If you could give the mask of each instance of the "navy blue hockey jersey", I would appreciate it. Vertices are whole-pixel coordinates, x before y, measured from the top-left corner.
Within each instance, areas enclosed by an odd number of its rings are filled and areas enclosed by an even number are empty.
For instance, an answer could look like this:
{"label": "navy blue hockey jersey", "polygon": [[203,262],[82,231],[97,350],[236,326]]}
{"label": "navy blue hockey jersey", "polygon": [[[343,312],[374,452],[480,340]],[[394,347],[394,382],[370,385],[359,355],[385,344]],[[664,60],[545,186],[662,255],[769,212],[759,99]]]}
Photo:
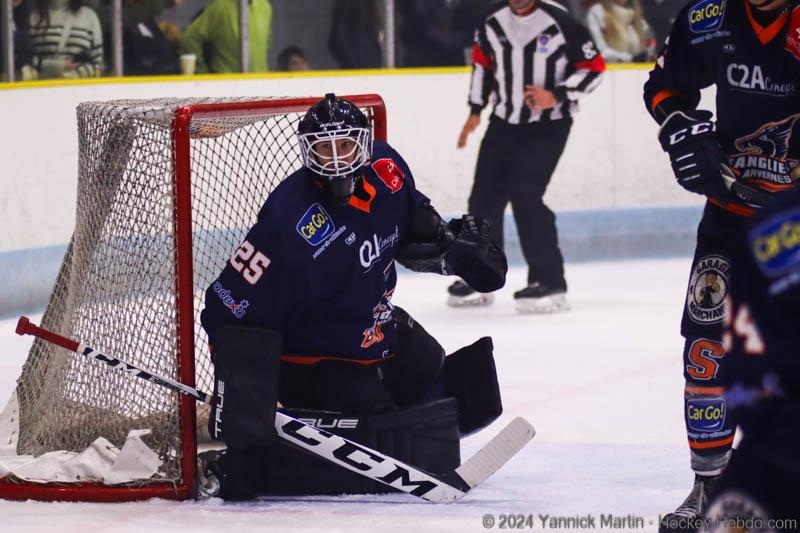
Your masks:
{"label": "navy blue hockey jersey", "polygon": [[[729,163],[740,175],[740,179],[754,186],[773,192],[785,190],[791,186],[790,171],[800,163],[800,2],[792,0],[787,11],[766,27],[761,26],[754,16],[747,0],[694,0],[681,11],[645,85],[644,96],[648,110],[660,124],[671,112],[681,109],[696,109],[700,99],[700,89],[716,85],[716,121],[721,142]],[[728,209],[740,214],[752,214],[750,209],[733,204]]]}
{"label": "navy blue hockey jersey", "polygon": [[748,227],[748,231],[740,237],[733,251],[728,305],[729,311],[725,320],[725,335],[726,363],[721,378],[726,387],[726,403],[746,431],[763,422],[769,423],[769,417],[764,416],[775,402],[786,399],[800,401],[800,187],[796,187],[760,212]]}
{"label": "navy blue hockey jersey", "polygon": [[306,167],[291,174],[272,191],[261,209],[257,220],[218,278],[207,290],[201,321],[213,346],[216,328],[226,324],[257,324],[277,330],[283,335],[284,360],[305,363],[330,358],[369,362],[391,355],[395,350],[396,338],[391,299],[396,283],[395,256],[413,208],[429,200],[415,188],[411,171],[397,152],[384,142],[375,141],[371,163],[364,171],[363,188],[344,206],[328,206],[313,174]]}

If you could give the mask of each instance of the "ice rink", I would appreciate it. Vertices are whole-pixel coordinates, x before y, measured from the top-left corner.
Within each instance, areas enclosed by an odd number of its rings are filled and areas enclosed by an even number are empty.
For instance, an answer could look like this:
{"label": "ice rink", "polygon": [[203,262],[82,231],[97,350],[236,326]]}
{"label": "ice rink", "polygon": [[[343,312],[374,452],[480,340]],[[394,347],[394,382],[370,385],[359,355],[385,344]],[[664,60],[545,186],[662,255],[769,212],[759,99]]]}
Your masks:
{"label": "ice rink", "polygon": [[[499,529],[501,515],[532,515],[522,529],[549,531],[657,531],[658,516],[671,510],[687,495],[692,481],[682,417],[681,340],[678,329],[690,258],[681,259],[567,264],[571,312],[557,315],[518,315],[513,308],[512,292],[524,285],[525,271],[517,267],[509,272],[508,284],[491,307],[480,309],[451,309],[445,306],[445,290],[450,281],[439,276],[402,273],[393,302],[404,307],[451,352],[487,334],[493,338],[505,414],[488,429],[463,441],[461,460],[465,460],[514,416],[523,416],[533,424],[538,434],[524,450],[495,475],[455,504],[431,504],[406,495],[330,497],[289,500],[265,499],[247,503],[150,501],[124,504],[85,504],[0,501],[0,531],[105,532],[339,531],[348,532],[460,532]],[[9,396],[32,339],[13,335],[16,319],[0,320],[0,402]],[[583,529],[556,529],[553,519],[582,517]],[[615,527],[600,527],[613,516]],[[101,350],[100,341],[83,339]],[[493,515],[494,526],[483,522]]]}

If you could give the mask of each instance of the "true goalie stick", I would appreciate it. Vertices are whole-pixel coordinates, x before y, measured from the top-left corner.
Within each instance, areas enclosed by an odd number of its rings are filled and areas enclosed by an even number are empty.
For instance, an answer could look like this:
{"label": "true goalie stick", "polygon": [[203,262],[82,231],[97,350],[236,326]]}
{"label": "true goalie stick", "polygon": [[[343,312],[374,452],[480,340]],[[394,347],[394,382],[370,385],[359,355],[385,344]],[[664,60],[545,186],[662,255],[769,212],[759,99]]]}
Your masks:
{"label": "true goalie stick", "polygon": [[[491,476],[533,438],[535,430],[525,419],[518,417],[514,419],[466,462],[454,470],[443,475],[431,474],[397,460],[387,455],[321,429],[313,427],[278,410],[275,419],[275,428],[279,437],[307,452],[352,471],[433,503],[451,502],[459,500],[475,487]],[[104,354],[92,348],[35,325],[27,317],[21,316],[15,331],[20,335],[28,334],[79,354],[86,356],[139,378],[207,403],[212,401],[211,395],[163,376],[158,375],[119,359]]]}

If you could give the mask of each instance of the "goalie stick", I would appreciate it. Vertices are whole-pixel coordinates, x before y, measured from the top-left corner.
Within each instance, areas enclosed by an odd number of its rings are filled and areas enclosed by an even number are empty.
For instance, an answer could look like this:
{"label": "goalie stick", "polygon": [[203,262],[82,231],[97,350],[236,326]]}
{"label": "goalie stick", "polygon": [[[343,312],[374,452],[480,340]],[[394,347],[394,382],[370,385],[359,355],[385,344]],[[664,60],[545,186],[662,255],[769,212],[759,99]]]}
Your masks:
{"label": "goalie stick", "polygon": [[[395,459],[385,454],[324,430],[316,428],[277,410],[275,421],[275,429],[279,437],[309,453],[369,478],[433,503],[446,503],[460,500],[471,490],[491,476],[527,444],[535,434],[535,430],[524,418],[516,417],[492,439],[463,464],[454,470],[442,475],[431,474]],[[210,404],[213,396],[197,389],[163,376],[158,375],[117,358],[109,356],[83,344],[33,324],[27,317],[21,316],[15,329],[18,335],[28,334],[176,392],[192,397],[198,401]]]}

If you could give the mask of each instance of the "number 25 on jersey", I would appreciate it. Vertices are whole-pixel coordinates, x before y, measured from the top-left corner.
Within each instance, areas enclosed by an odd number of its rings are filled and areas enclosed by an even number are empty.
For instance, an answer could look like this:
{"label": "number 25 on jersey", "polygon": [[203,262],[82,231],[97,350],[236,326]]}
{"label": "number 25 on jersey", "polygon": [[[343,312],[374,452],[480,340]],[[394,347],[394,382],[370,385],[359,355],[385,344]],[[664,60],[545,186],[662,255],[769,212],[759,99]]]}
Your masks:
{"label": "number 25 on jersey", "polygon": [[271,261],[268,257],[261,252],[255,249],[254,245],[248,241],[244,241],[230,259],[230,263],[234,269],[241,273],[244,279],[252,285],[256,285]]}

